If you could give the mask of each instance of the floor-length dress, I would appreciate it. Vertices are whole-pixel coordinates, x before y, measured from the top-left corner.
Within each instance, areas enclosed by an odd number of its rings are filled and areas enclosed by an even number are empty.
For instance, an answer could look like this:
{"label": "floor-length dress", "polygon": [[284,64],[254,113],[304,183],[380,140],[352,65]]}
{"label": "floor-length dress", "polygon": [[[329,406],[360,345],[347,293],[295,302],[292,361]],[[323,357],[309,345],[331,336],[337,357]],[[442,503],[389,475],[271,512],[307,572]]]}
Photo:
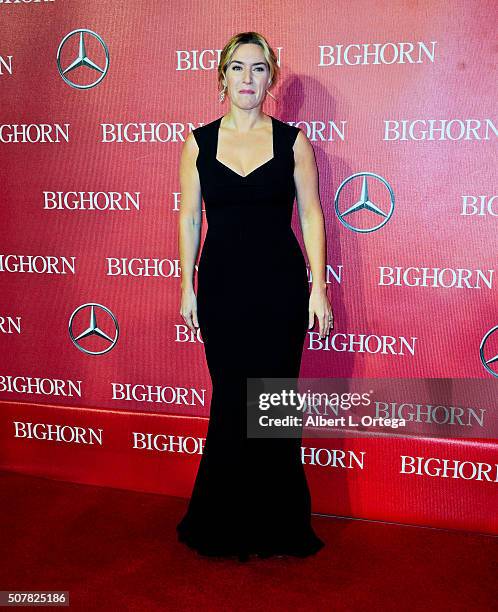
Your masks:
{"label": "floor-length dress", "polygon": [[208,226],[199,264],[197,296],[198,320],[212,383],[212,396],[208,429],[204,448],[187,511],[177,527],[178,539],[204,555],[237,556],[244,561],[252,552],[262,556],[285,554],[303,557],[317,552],[324,544],[311,527],[311,498],[301,459],[301,438],[248,438],[246,416],[246,379],[252,377],[298,377],[308,320],[309,289],[304,256],[290,224],[295,196],[293,145],[300,129],[272,117],[273,157],[244,177],[217,160],[218,136],[222,117],[193,130],[199,149],[197,163]]}

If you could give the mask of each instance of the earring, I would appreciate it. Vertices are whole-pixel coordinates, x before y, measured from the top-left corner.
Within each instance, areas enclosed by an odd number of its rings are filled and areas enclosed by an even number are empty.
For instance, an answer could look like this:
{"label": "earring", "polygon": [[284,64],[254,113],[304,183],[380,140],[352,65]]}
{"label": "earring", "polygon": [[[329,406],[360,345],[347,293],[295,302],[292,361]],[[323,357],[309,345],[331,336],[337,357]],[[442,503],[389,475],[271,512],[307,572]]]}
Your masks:
{"label": "earring", "polygon": [[221,104],[224,100],[225,96],[226,84],[224,84],[224,86],[223,90],[219,92],[219,100]]}
{"label": "earring", "polygon": [[[276,101],[276,100],[275,96],[272,95],[268,88],[266,89],[266,93]],[[271,79],[268,84],[269,86],[271,83]]]}

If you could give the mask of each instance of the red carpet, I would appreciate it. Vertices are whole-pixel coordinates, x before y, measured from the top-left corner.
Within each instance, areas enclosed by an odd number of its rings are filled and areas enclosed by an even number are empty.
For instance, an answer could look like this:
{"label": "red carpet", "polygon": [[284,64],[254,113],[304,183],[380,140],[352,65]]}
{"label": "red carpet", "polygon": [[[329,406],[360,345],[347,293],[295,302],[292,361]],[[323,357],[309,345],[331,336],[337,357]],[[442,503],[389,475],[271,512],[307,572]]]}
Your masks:
{"label": "red carpet", "polygon": [[305,559],[251,559],[245,563],[201,557],[176,541],[175,526],[187,505],[185,499],[74,484],[0,471],[2,501],[0,505],[2,552],[0,590],[65,590],[70,592],[70,610],[202,610],[316,610],[461,611],[492,610],[498,594],[496,576],[498,538],[482,535],[347,519],[314,517],[314,528],[327,545],[316,556]]}

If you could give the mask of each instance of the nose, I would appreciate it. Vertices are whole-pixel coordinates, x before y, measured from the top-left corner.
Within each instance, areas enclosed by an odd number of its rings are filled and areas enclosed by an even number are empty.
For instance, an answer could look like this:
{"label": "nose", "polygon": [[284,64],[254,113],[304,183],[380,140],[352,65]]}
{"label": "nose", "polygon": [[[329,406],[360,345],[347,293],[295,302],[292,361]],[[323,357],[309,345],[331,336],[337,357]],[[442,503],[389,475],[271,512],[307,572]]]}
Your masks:
{"label": "nose", "polygon": [[246,69],[244,70],[243,81],[245,83],[250,83],[252,79],[251,77],[251,73],[250,69]]}

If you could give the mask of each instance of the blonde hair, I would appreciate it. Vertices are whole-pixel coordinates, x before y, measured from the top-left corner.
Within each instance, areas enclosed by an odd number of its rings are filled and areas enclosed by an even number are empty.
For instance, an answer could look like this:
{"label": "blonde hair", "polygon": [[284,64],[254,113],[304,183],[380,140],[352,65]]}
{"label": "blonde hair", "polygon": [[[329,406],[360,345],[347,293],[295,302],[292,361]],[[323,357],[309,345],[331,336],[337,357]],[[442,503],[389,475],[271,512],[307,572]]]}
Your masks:
{"label": "blonde hair", "polygon": [[250,43],[259,45],[263,50],[264,56],[270,71],[270,87],[274,86],[280,70],[277,61],[276,55],[265,38],[260,33],[250,31],[236,34],[228,41],[222,50],[218,67],[218,85],[223,91],[223,81],[226,75],[226,70],[228,65],[232,58],[235,51],[239,45]]}

